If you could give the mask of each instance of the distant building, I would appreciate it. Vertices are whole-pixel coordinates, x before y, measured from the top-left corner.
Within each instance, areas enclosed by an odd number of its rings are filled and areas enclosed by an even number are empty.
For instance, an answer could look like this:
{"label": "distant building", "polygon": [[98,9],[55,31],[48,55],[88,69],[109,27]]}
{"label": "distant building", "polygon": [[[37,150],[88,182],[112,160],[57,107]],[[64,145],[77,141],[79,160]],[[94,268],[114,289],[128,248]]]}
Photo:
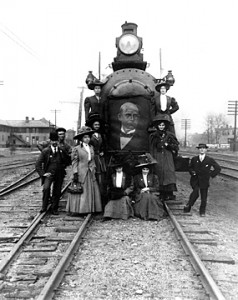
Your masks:
{"label": "distant building", "polygon": [[36,146],[39,142],[47,140],[49,137],[49,132],[54,130],[54,125],[45,119],[35,120],[33,117],[31,120],[27,116],[25,120],[0,120],[0,147],[8,147],[12,146],[19,147],[32,147]]}

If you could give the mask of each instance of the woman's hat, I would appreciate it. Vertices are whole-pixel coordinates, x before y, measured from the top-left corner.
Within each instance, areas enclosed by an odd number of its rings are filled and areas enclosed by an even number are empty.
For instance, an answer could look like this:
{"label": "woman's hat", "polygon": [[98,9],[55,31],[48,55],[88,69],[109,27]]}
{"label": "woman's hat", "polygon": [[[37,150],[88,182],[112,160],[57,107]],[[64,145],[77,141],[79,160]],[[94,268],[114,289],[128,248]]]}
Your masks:
{"label": "woman's hat", "polygon": [[199,143],[197,147],[195,147],[199,149],[200,148],[206,148],[204,149],[210,148],[204,143]]}
{"label": "woman's hat", "polygon": [[122,167],[124,166],[125,161],[120,157],[111,157],[110,161],[108,166],[113,168]]}
{"label": "woman's hat", "polygon": [[88,83],[88,87],[90,90],[94,90],[95,86],[100,86],[101,87],[106,83],[104,82],[103,82],[97,79],[94,80]]}
{"label": "woman's hat", "polygon": [[160,89],[163,85],[165,87],[167,91],[169,90],[170,86],[167,82],[163,81],[161,82],[159,82],[155,87],[155,88],[159,93],[160,91]]}
{"label": "woman's hat", "polygon": [[171,123],[170,117],[166,114],[158,114],[160,115],[156,115],[153,120],[152,122],[153,124],[155,123],[157,124],[163,122]]}
{"label": "woman's hat", "polygon": [[135,166],[137,167],[141,167],[153,165],[157,163],[157,161],[152,157],[150,153],[146,153],[146,154],[138,156],[138,165]]}
{"label": "woman's hat", "polygon": [[100,116],[100,114],[96,113],[89,113],[88,118],[85,124],[87,126],[88,126],[92,128],[94,122],[98,121],[99,122],[101,126],[103,126],[105,122],[104,122]]}
{"label": "woman's hat", "polygon": [[91,129],[93,128],[86,126],[81,127],[78,131],[78,134],[76,136],[75,135],[73,139],[81,140],[81,138],[85,135],[91,135],[96,131]]}

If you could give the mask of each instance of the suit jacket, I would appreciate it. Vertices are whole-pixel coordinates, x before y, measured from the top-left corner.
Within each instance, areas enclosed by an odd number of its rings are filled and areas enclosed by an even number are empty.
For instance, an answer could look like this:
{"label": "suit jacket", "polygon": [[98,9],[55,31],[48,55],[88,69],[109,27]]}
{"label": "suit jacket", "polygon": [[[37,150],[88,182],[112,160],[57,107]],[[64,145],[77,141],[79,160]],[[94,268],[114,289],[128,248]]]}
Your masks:
{"label": "suit jacket", "polygon": [[94,157],[94,151],[92,146],[90,146],[91,158],[90,162],[89,160],[88,162],[88,153],[84,147],[81,144],[73,148],[71,159],[72,161],[72,172],[73,174],[78,173],[78,181],[82,183],[84,183],[86,175],[87,175],[89,169],[91,171],[93,178],[93,180],[96,180],[95,173],[95,169],[96,167]]}
{"label": "suit jacket", "polygon": [[[150,187],[150,192],[154,192],[159,191],[159,180],[157,175],[150,173],[149,173],[147,177],[147,182],[149,189]],[[141,188],[142,190],[145,186],[144,179],[143,180],[143,175],[140,173],[134,177],[134,183],[135,193],[140,194]]]}
{"label": "suit jacket", "polygon": [[155,115],[162,114],[167,114],[170,118],[171,123],[172,125],[174,124],[173,120],[171,116],[171,114],[175,113],[179,108],[179,106],[175,98],[171,97],[166,95],[167,101],[167,107],[165,111],[162,111],[161,109],[160,94],[153,98],[153,103],[154,101],[152,112],[154,118]]}
{"label": "suit jacket", "polygon": [[113,173],[110,177],[108,183],[108,196],[109,200],[117,200],[123,197],[124,196],[129,195],[133,190],[133,180],[132,176],[129,175],[124,172],[123,171],[122,180],[122,185],[120,188],[116,187],[116,173]]}
{"label": "suit jacket", "polygon": [[115,150],[130,151],[128,150],[135,151],[148,151],[148,137],[143,135],[140,135],[137,130],[136,130],[131,139],[125,146],[122,150],[120,144],[120,131],[116,132],[115,134],[109,141],[111,148]]}
{"label": "suit jacket", "polygon": [[214,178],[216,175],[220,173],[221,169],[220,165],[212,158],[206,155],[202,162],[200,161],[199,156],[196,156],[191,159],[189,166],[189,172],[191,176],[190,183],[192,187],[192,188],[197,187],[204,189],[209,187],[209,183],[210,177]]}
{"label": "suit jacket", "polygon": [[85,120],[89,119],[88,118],[89,113],[99,113],[102,118],[103,108],[102,100],[100,97],[99,102],[95,95],[94,96],[88,97],[85,98],[84,106],[85,110]]}
{"label": "suit jacket", "polygon": [[[49,147],[48,147],[44,149],[43,149],[38,158],[35,165],[36,170],[41,177],[42,179],[42,185],[44,182],[44,176],[43,178],[44,173],[46,173],[50,164],[50,158],[52,157],[53,153],[50,145]],[[62,175],[65,175],[65,168],[71,163],[70,158],[64,149],[58,147],[58,149],[60,157],[60,163],[58,166],[59,170],[63,170]]]}

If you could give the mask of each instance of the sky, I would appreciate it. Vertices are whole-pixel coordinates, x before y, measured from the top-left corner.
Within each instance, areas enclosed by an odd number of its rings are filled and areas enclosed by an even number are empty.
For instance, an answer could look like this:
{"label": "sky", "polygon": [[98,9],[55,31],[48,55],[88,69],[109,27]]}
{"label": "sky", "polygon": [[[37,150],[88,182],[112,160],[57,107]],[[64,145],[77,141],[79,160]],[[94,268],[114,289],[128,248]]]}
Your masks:
{"label": "sky", "polygon": [[[238,47],[237,36],[238,20],[237,16],[238,0],[172,0],[168,1],[150,0],[139,2],[135,0],[100,0],[83,1],[79,0],[0,0],[0,85],[0,104],[0,120],[21,120],[27,117],[38,119],[45,118],[58,126],[76,130],[81,87],[86,87],[85,80],[90,69],[98,77],[98,69],[99,51],[101,55],[101,72],[103,77],[113,72],[110,66],[116,54],[115,39],[122,34],[121,26],[126,21],[138,24],[137,35],[143,38],[143,55],[148,64],[146,71],[156,78],[160,78],[160,48],[162,55],[162,77],[166,75],[168,70],[172,70],[176,84],[168,91],[168,95],[175,97],[181,109],[173,115],[177,132],[182,131],[182,120],[186,119],[190,120],[189,132],[204,132],[205,128],[205,118],[209,113],[226,115],[229,124],[234,126],[234,117],[228,117],[228,101],[238,100],[238,79],[237,75],[238,65]],[[94,95],[92,91],[84,89],[84,97]]]}

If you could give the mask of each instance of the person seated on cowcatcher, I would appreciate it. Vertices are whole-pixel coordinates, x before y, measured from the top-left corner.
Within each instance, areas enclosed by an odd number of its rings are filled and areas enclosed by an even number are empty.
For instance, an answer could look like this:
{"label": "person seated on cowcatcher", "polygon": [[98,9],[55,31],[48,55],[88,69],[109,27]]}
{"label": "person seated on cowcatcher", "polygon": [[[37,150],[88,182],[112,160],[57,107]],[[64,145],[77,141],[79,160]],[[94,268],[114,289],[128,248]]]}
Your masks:
{"label": "person seated on cowcatcher", "polygon": [[156,160],[148,153],[139,156],[138,159],[139,163],[136,165],[136,169],[140,172],[134,176],[134,211],[136,216],[144,220],[155,220],[159,221],[163,219],[166,215],[164,210],[163,203],[155,193],[159,191],[159,180],[157,175],[153,173],[153,167],[156,163]]}
{"label": "person seated on cowcatcher", "polygon": [[133,191],[133,177],[124,171],[124,162],[120,159],[112,159],[109,165],[113,170],[112,174],[109,176],[108,183],[108,190],[107,188],[108,196],[108,203],[106,204],[104,213],[103,220],[104,221],[111,219],[121,219],[126,220],[129,218],[134,216],[133,208],[131,202],[131,198],[130,196]]}

